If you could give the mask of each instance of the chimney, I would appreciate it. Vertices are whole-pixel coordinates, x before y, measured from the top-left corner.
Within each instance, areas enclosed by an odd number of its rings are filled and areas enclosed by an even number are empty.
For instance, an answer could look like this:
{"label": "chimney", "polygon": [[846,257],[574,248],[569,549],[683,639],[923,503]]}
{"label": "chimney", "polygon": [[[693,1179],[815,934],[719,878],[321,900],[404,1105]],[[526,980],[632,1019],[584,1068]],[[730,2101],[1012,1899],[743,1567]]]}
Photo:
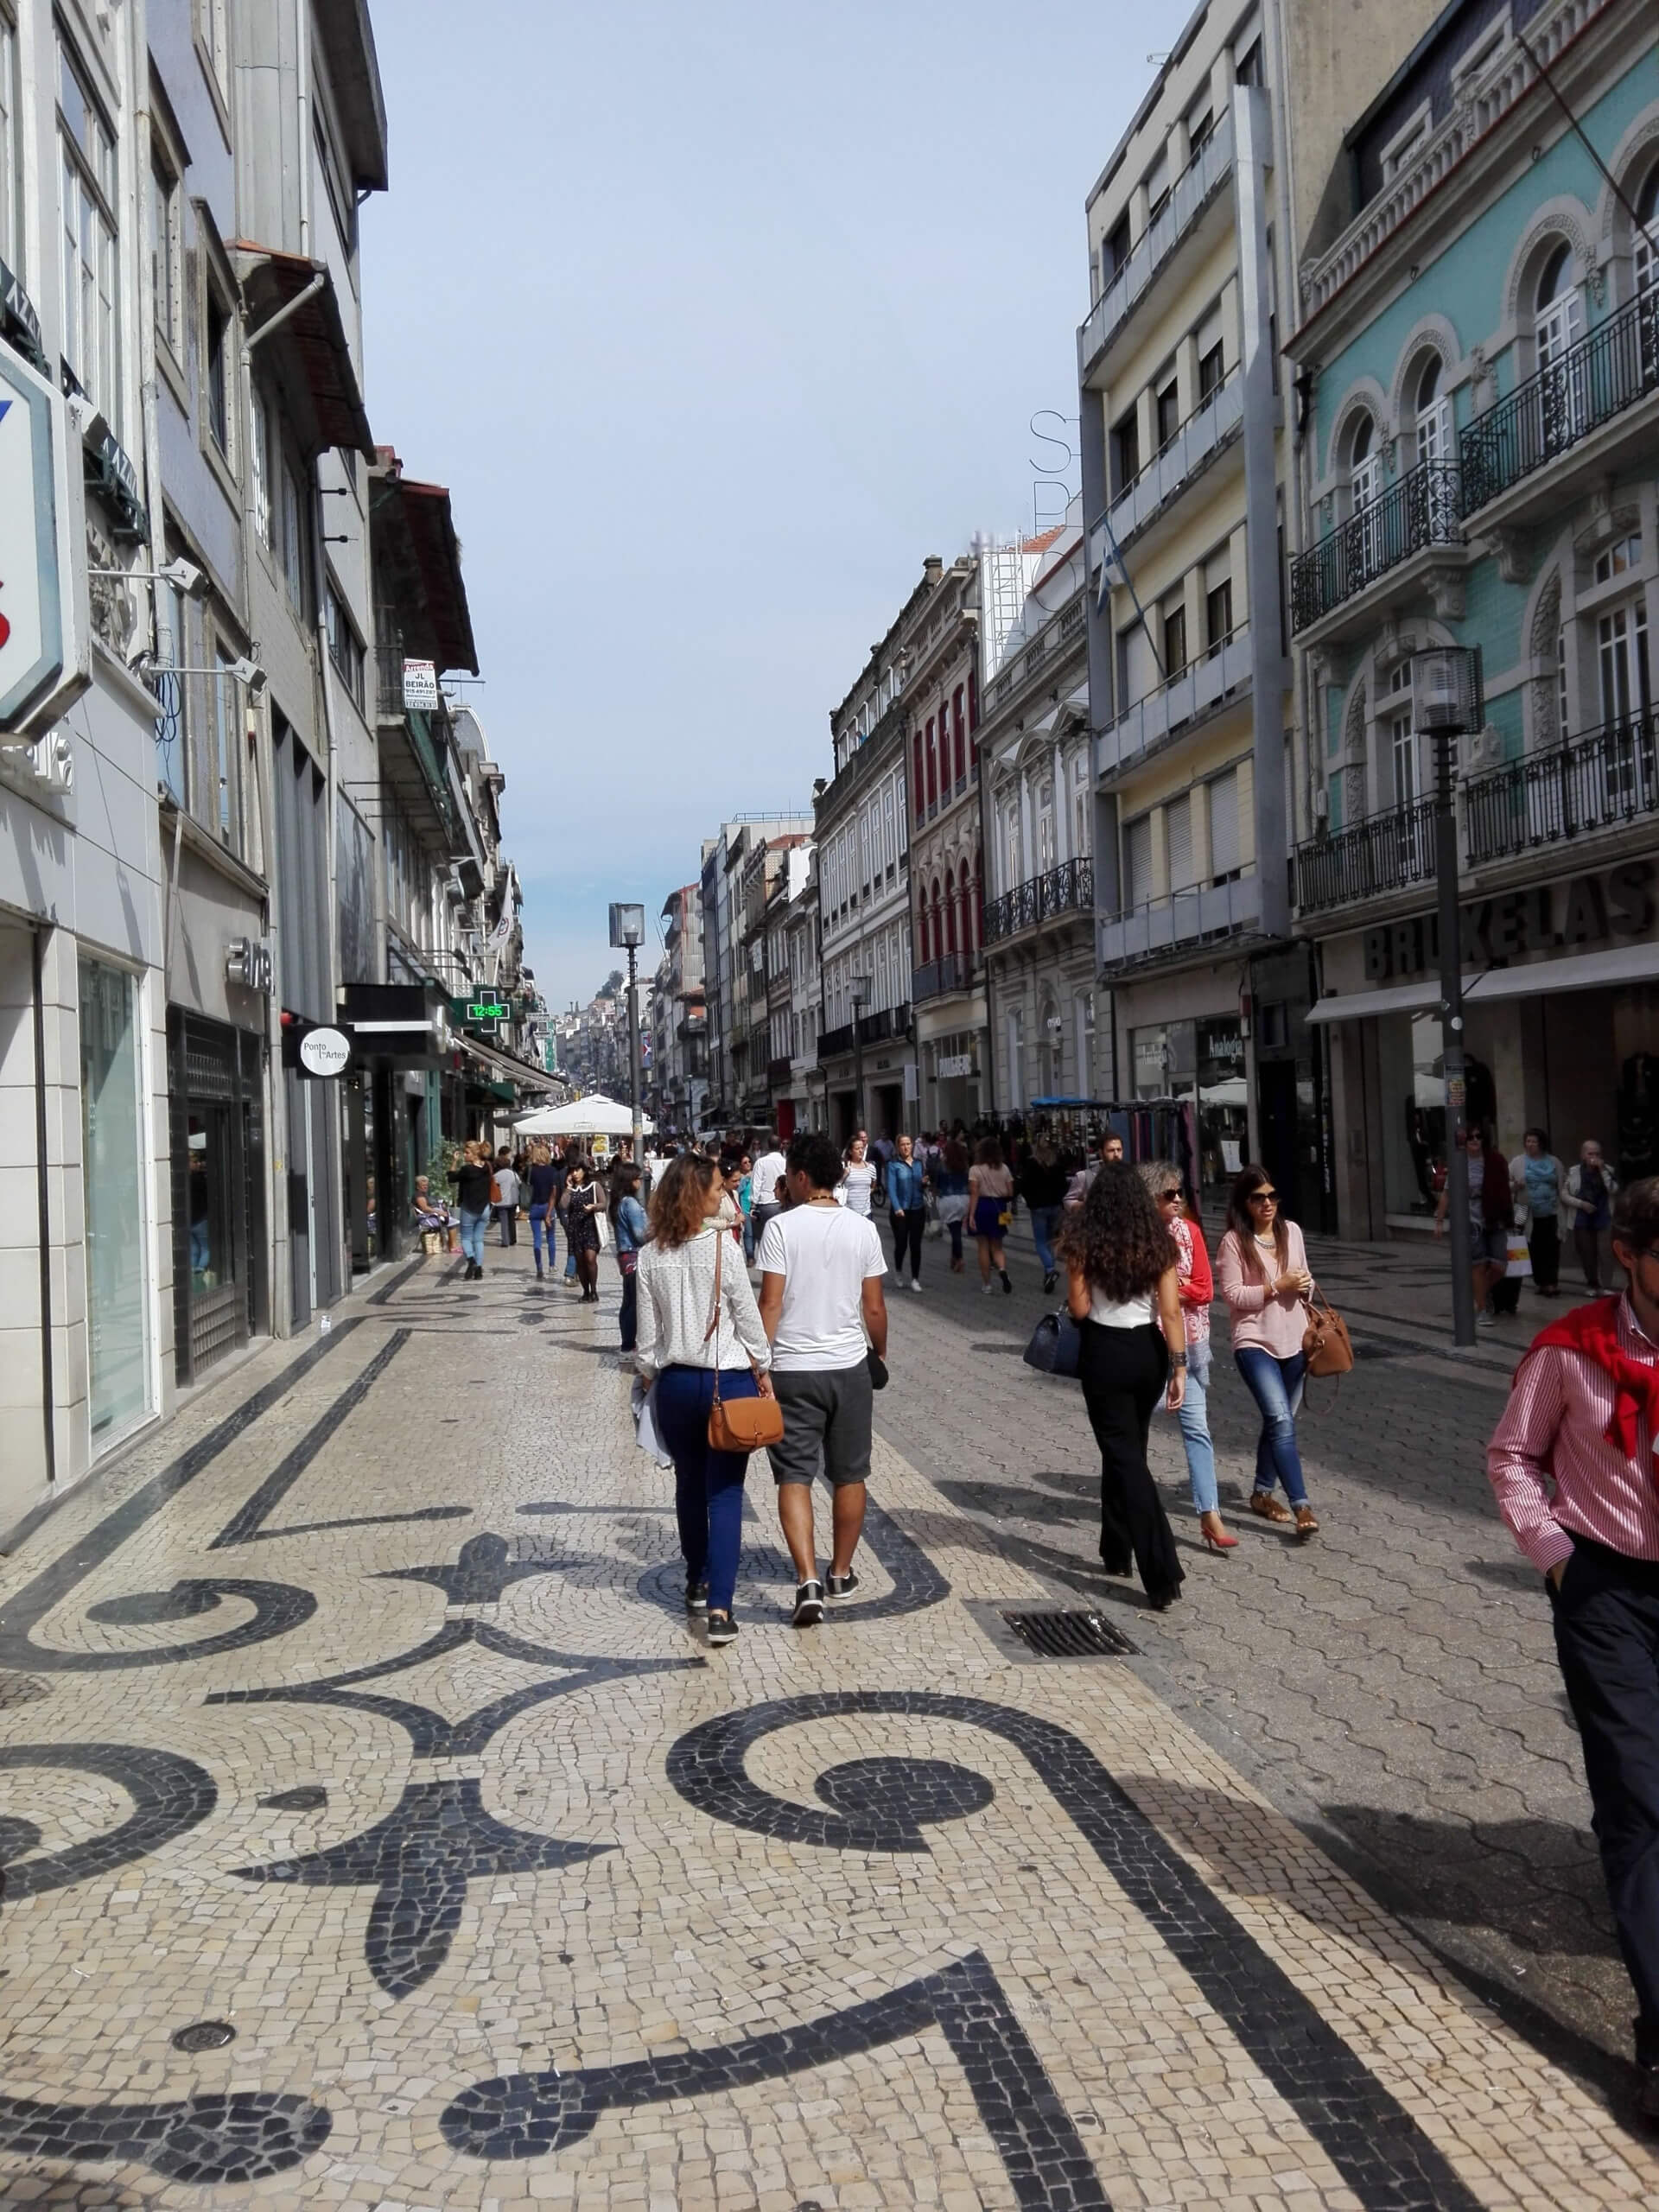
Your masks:
{"label": "chimney", "polygon": [[925,582],[930,588],[937,586],[941,581],[943,568],[942,558],[938,556],[930,556],[925,557],[923,563]]}

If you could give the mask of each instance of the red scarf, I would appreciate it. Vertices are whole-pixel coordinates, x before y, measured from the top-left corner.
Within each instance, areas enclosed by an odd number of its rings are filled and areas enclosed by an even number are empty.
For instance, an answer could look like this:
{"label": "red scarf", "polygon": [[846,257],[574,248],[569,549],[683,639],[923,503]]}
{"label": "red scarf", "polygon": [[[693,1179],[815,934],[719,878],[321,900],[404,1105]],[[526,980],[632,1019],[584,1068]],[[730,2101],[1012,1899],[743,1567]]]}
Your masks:
{"label": "red scarf", "polygon": [[[1659,1454],[1659,1367],[1632,1360],[1619,1346],[1617,1324],[1621,1299],[1616,1294],[1573,1310],[1547,1326],[1536,1336],[1516,1370],[1512,1389],[1531,1355],[1546,1346],[1564,1349],[1587,1357],[1613,1380],[1615,1391],[1613,1413],[1603,1434],[1630,1460],[1635,1459],[1639,1420],[1645,1416],[1656,1452]],[[1650,1470],[1659,1488],[1659,1466]]]}

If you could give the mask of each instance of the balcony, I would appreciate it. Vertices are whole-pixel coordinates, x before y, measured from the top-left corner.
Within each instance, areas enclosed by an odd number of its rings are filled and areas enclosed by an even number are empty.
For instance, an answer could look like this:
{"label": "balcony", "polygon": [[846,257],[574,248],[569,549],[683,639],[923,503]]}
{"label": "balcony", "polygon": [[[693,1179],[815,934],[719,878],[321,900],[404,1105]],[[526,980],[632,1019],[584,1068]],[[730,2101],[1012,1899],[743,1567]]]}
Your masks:
{"label": "balcony", "polygon": [[773,1094],[787,1090],[792,1079],[794,1063],[789,1055],[769,1058],[766,1064],[766,1080],[769,1091]]}
{"label": "balcony", "polygon": [[818,1040],[818,1058],[821,1063],[853,1052],[855,1043],[853,1025],[849,1023],[821,1032]]}
{"label": "balcony", "polygon": [[1326,837],[1298,846],[1293,861],[1292,899],[1296,909],[1304,915],[1385,895],[1414,885],[1433,882],[1436,875],[1434,801],[1426,798],[1361,820]]}
{"label": "balcony", "polygon": [[[1465,545],[1460,514],[1459,464],[1430,461],[1411,469],[1379,497],[1320,540],[1291,565],[1292,632],[1298,636],[1320,624],[1414,556]],[[1354,608],[1351,620],[1360,624],[1375,618],[1374,607]],[[1344,626],[1329,623],[1324,634],[1334,635]]]}
{"label": "balcony", "polygon": [[401,722],[404,715],[404,656],[402,648],[382,645],[376,648],[378,719],[383,722]]}
{"label": "balcony", "polygon": [[1222,115],[1214,131],[1174,183],[1166,203],[1093,307],[1077,334],[1079,381],[1086,381],[1166,264],[1220,195],[1231,174],[1234,155],[1233,122],[1230,109]]}
{"label": "balcony", "polygon": [[1061,916],[1092,912],[1094,905],[1094,870],[1090,859],[1069,861],[1024,883],[989,903],[985,909],[983,935],[988,946]]}
{"label": "balcony", "polygon": [[[1109,508],[1110,531],[1123,550],[1222,452],[1235,444],[1242,431],[1243,397],[1243,378],[1236,367],[1173,433],[1157,456],[1121,492]],[[1108,533],[1103,523],[1091,536],[1090,569],[1096,572],[1103,563],[1108,549]]]}
{"label": "balcony", "polygon": [[913,1003],[970,989],[976,985],[982,969],[982,956],[976,952],[950,951],[938,959],[921,964],[913,969],[912,978]]}
{"label": "balcony", "polygon": [[1550,749],[1469,779],[1464,788],[1466,864],[1473,868],[1583,836],[1606,834],[1659,814],[1659,765],[1656,759],[1659,712],[1622,719]]}
{"label": "balcony", "polygon": [[1103,968],[1121,967],[1174,953],[1182,948],[1235,935],[1259,921],[1261,909],[1259,880],[1252,873],[1224,884],[1184,891],[1105,918],[1100,925],[1099,956]]}
{"label": "balcony", "polygon": [[1659,390],[1659,291],[1641,294],[1463,429],[1459,442],[1465,517],[1503,500],[1502,520],[1553,507],[1562,493],[1558,474],[1529,485],[1553,462],[1582,447],[1581,465],[1599,473],[1618,464],[1654,431],[1653,410],[1629,412]]}
{"label": "balcony", "polygon": [[1099,736],[1097,772],[1103,776],[1128,765],[1180,729],[1207,717],[1250,686],[1252,666],[1249,626],[1246,623],[1129,709]]}

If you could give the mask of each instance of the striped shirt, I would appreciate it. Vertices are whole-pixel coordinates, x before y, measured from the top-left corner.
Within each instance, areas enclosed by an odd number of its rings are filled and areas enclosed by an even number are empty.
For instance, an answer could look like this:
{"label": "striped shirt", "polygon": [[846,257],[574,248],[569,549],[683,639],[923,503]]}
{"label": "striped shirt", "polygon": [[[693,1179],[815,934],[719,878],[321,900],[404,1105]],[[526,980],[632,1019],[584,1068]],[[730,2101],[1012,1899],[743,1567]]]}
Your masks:
{"label": "striped shirt", "polygon": [[[1612,1377],[1585,1354],[1548,1345],[1527,1357],[1488,1449],[1488,1472],[1502,1515],[1523,1553],[1542,1573],[1571,1555],[1575,1532],[1633,1558],[1659,1561],[1659,1481],[1655,1477],[1653,1434],[1645,1417],[1638,1422],[1635,1455],[1628,1456],[1605,1436],[1616,1407]],[[1644,1367],[1659,1366],[1659,1349],[1638,1326],[1627,1297],[1620,1297],[1618,1312],[1618,1345],[1626,1357]]]}

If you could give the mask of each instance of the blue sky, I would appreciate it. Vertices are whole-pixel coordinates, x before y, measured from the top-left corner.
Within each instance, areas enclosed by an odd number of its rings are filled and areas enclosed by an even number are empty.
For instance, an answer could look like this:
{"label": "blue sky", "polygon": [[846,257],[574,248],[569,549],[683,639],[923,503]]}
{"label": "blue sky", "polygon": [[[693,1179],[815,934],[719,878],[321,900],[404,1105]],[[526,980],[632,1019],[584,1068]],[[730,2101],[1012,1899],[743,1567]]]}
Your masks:
{"label": "blue sky", "polygon": [[1076,415],[1074,327],[1088,305],[1084,198],[1185,18],[1185,4],[883,5],[533,0],[382,0],[374,15],[391,130],[391,189],[363,212],[368,393],[376,438],[396,446],[413,475],[451,486],[485,687],[473,693],[507,781],[505,827],[524,884],[527,957],[555,1007],[588,995],[607,971],[607,901],[643,898],[653,921],[667,892],[696,875],[701,836],[734,813],[804,809],[829,763],[828,718],[918,575],[924,556],[962,551],[975,532],[1031,526],[1036,410]]}

